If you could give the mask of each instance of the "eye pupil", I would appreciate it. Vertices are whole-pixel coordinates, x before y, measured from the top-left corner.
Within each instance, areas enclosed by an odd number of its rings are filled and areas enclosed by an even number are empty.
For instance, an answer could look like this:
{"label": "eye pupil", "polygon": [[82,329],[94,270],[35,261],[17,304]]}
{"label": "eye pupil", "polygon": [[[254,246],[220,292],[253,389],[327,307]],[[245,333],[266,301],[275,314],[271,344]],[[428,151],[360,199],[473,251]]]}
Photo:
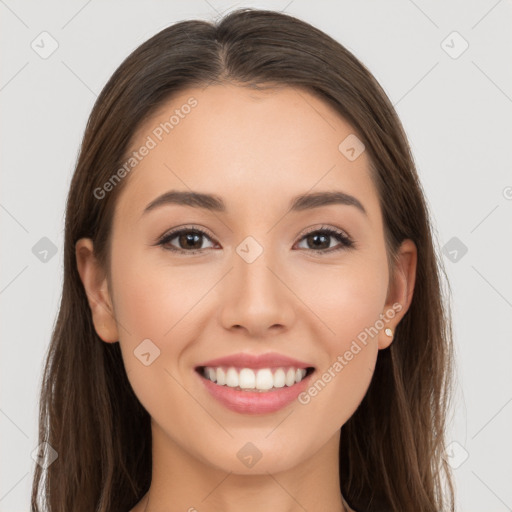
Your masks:
{"label": "eye pupil", "polygon": [[193,243],[199,241],[202,235],[200,234],[195,233],[193,234],[185,234],[180,236],[180,245],[182,242],[185,247],[198,248],[200,248],[200,242],[198,247],[196,247]]}
{"label": "eye pupil", "polygon": [[[319,239],[323,239],[327,242],[326,243],[328,249],[330,236],[321,234],[313,234],[308,237],[308,239],[314,239],[313,246],[317,248],[320,246],[322,246],[322,242],[318,243],[317,243]],[[325,241],[324,244],[325,246]]]}

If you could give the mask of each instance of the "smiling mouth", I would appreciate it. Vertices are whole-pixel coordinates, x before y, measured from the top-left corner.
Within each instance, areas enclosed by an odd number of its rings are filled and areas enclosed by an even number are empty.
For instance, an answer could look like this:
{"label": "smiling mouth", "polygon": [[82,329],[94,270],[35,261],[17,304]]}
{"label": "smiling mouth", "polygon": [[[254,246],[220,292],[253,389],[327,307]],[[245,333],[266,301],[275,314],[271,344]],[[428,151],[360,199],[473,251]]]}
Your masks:
{"label": "smiling mouth", "polygon": [[224,367],[211,368],[203,366],[199,366],[194,369],[201,377],[223,388],[230,388],[236,391],[263,393],[278,391],[283,388],[288,388],[293,386],[306,378],[315,371],[314,367],[301,368],[287,367],[255,369],[246,368]]}

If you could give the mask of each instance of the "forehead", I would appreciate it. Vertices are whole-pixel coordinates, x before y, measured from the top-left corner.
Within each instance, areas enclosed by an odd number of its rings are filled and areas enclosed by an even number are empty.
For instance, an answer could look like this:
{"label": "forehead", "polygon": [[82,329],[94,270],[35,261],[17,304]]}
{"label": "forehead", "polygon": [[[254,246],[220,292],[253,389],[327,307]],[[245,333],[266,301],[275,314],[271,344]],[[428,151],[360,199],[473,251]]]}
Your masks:
{"label": "forehead", "polygon": [[336,189],[358,196],[370,212],[377,198],[368,170],[369,160],[364,150],[355,160],[349,160],[340,148],[340,144],[356,135],[353,127],[329,105],[304,89],[287,87],[259,91],[251,88],[232,85],[215,85],[202,88],[191,88],[181,92],[163,104],[135,133],[129,152],[137,151],[145,145],[152,147],[133,169],[118,202],[118,209],[129,208],[125,215],[140,215],[149,201],[170,189],[191,190],[220,195],[226,198],[228,209],[262,207],[265,202],[280,200],[279,208],[288,203],[290,197],[310,191]]}

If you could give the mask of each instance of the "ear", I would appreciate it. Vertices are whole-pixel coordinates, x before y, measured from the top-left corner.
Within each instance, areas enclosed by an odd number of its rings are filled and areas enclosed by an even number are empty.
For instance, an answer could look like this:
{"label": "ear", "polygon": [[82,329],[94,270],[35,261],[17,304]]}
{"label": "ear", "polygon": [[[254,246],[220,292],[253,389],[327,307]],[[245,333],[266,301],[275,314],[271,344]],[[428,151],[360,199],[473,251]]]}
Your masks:
{"label": "ear", "polygon": [[[384,328],[379,332],[378,343],[378,348],[383,349],[389,347],[393,339],[393,334],[397,326],[409,308],[413,295],[416,276],[417,260],[417,250],[416,246],[412,240],[406,239],[402,243],[398,251],[394,275],[391,280],[386,301],[385,308],[383,312],[384,318]],[[388,328],[391,329],[392,335],[385,334]]]}
{"label": "ear", "polygon": [[86,293],[91,311],[94,326],[98,335],[103,341],[111,343],[119,340],[118,332],[116,323],[106,275],[104,271],[95,257],[93,243],[90,238],[83,238],[78,240],[75,246],[75,252],[78,271]]}

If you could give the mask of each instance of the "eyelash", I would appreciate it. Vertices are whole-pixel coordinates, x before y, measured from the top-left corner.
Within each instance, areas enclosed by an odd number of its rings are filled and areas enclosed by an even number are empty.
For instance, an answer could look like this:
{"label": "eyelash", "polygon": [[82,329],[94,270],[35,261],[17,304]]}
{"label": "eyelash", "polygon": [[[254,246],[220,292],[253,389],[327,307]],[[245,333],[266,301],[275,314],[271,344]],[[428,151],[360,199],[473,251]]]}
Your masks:
{"label": "eyelash", "polygon": [[[319,233],[326,234],[330,237],[332,236],[338,240],[341,244],[339,247],[319,250],[309,249],[304,250],[314,253],[318,256],[322,256],[345,249],[355,248],[355,243],[346,233],[326,226],[321,226],[320,228],[316,228],[309,231],[304,234],[299,241],[300,242],[309,235]],[[184,233],[191,233],[200,234],[210,239],[211,241],[212,238],[207,232],[200,228],[196,227],[187,227],[185,228],[177,229],[163,235],[156,244],[167,250],[184,255],[184,254],[191,255],[199,253],[204,249],[192,250],[179,249],[168,245],[171,240]]]}

